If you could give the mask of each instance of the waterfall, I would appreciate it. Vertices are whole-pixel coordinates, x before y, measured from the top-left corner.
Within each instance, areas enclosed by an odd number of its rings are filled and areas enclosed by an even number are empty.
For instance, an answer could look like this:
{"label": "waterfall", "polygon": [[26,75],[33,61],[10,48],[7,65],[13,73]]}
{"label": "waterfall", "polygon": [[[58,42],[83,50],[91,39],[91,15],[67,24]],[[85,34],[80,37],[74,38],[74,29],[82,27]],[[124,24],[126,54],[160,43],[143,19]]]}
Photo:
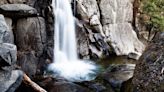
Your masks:
{"label": "waterfall", "polygon": [[53,63],[49,65],[49,70],[53,71],[54,75],[57,76],[63,77],[68,80],[71,81],[79,81],[90,80],[94,77],[91,76],[95,74],[94,70],[96,70],[96,68],[95,64],[90,61],[83,61],[78,59],[77,52],[75,33],[75,25],[74,18],[72,12],[71,6],[69,2],[69,0],[53,0],[52,3],[53,8],[55,17],[54,42],[55,40],[54,49],[54,58]]}

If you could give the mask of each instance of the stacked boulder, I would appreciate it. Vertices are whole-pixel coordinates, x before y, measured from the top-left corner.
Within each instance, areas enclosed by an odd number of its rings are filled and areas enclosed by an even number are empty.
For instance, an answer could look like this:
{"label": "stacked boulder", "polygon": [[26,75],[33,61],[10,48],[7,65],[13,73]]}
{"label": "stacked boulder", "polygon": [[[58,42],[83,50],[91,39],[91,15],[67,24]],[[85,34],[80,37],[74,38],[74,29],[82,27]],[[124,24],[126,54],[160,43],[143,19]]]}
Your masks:
{"label": "stacked boulder", "polygon": [[[50,7],[48,10],[48,1],[46,2],[42,1],[36,2],[36,0],[0,0],[0,91],[3,92],[14,92],[19,85],[21,84],[23,77],[23,72],[19,70],[23,70],[30,78],[34,78],[37,72],[41,73],[40,69],[46,65],[42,63],[45,63],[45,59],[50,58],[53,56],[51,52],[48,57],[46,57],[45,52],[46,54],[45,49],[50,48],[49,51],[52,50],[53,46],[48,47],[46,48],[47,37],[46,28],[49,29],[53,26],[48,27],[47,28],[46,23],[48,24],[52,22],[52,17],[54,16],[48,17],[48,13],[51,9]],[[45,11],[44,10],[46,9],[47,16],[44,15]],[[52,44],[53,40],[52,38],[51,40],[51,44]],[[45,3],[42,5],[38,3]],[[18,70],[13,70],[15,69],[20,69]],[[44,19],[46,18],[47,20]]]}
{"label": "stacked boulder", "polygon": [[[7,24],[9,27],[10,33],[6,35],[8,35],[12,34],[11,37],[7,37],[3,39],[6,40],[11,39],[16,46],[17,46],[18,54],[18,58],[17,62],[18,68],[22,69],[23,71],[31,77],[35,75],[37,70],[38,65],[40,62],[38,61],[46,61],[44,60],[40,60],[40,58],[43,54],[43,50],[45,49],[46,37],[46,27],[45,20],[43,17],[39,17],[43,15],[41,15],[36,8],[32,8],[35,6],[32,6],[34,2],[19,0],[10,0],[10,4],[4,1],[8,1],[9,0],[4,0],[1,2],[0,3],[0,13],[4,15],[7,22]],[[38,72],[40,72],[39,69]]]}
{"label": "stacked boulder", "polygon": [[17,49],[16,47],[13,43],[13,36],[12,32],[6,23],[6,21],[3,15],[0,15],[0,38],[1,36],[0,41],[0,88],[1,92],[14,92],[15,90],[20,84],[23,78],[23,72],[19,70],[13,70],[14,68],[14,66],[17,60]]}

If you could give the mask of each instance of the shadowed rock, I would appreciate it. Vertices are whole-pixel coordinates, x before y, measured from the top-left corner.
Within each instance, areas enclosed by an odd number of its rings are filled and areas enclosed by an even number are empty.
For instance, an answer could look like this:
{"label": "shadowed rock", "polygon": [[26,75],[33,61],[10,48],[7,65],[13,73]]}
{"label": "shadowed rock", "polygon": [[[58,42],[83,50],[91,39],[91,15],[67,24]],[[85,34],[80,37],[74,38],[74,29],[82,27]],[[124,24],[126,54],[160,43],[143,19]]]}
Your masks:
{"label": "shadowed rock", "polygon": [[[42,54],[46,44],[46,33],[45,20],[41,17],[29,17],[31,18],[27,18],[19,19],[17,22],[17,30],[14,31],[15,35],[15,42],[17,46],[18,50],[18,59],[17,63],[28,76],[32,77],[33,74],[33,76],[35,75],[38,64],[41,60],[39,60]],[[43,64],[42,66],[44,66]]]}
{"label": "shadowed rock", "polygon": [[130,91],[125,91],[128,92],[164,92],[164,32],[161,32],[157,34],[155,38],[152,42],[147,48],[146,50],[141,57],[138,62],[136,66],[135,73],[134,71],[134,76],[132,80],[132,90]]}

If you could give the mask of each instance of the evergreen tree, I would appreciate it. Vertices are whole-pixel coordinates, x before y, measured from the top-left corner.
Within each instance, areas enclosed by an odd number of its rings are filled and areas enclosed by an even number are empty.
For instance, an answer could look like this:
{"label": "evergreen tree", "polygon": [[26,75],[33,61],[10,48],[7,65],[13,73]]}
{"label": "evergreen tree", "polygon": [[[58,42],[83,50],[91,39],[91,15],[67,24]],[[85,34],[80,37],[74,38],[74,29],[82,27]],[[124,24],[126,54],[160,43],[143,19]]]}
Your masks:
{"label": "evergreen tree", "polygon": [[146,25],[147,29],[149,32],[153,31],[157,32],[160,31],[164,31],[164,0],[142,0],[141,3],[141,8],[140,6],[141,12],[141,13],[145,15],[146,16],[146,20],[143,20],[144,24]]}

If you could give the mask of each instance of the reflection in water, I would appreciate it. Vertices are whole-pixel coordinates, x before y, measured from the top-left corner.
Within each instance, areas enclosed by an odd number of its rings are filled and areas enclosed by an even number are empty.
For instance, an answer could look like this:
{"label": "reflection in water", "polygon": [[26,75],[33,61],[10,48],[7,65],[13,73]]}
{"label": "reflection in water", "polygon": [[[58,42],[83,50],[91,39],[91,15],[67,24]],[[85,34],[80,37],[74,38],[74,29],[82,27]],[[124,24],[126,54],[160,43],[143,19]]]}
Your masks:
{"label": "reflection in water", "polygon": [[114,64],[134,64],[138,61],[131,59],[130,59],[125,56],[113,56],[115,55],[109,57],[98,61],[98,65],[99,63],[103,68],[107,68],[109,65]]}

